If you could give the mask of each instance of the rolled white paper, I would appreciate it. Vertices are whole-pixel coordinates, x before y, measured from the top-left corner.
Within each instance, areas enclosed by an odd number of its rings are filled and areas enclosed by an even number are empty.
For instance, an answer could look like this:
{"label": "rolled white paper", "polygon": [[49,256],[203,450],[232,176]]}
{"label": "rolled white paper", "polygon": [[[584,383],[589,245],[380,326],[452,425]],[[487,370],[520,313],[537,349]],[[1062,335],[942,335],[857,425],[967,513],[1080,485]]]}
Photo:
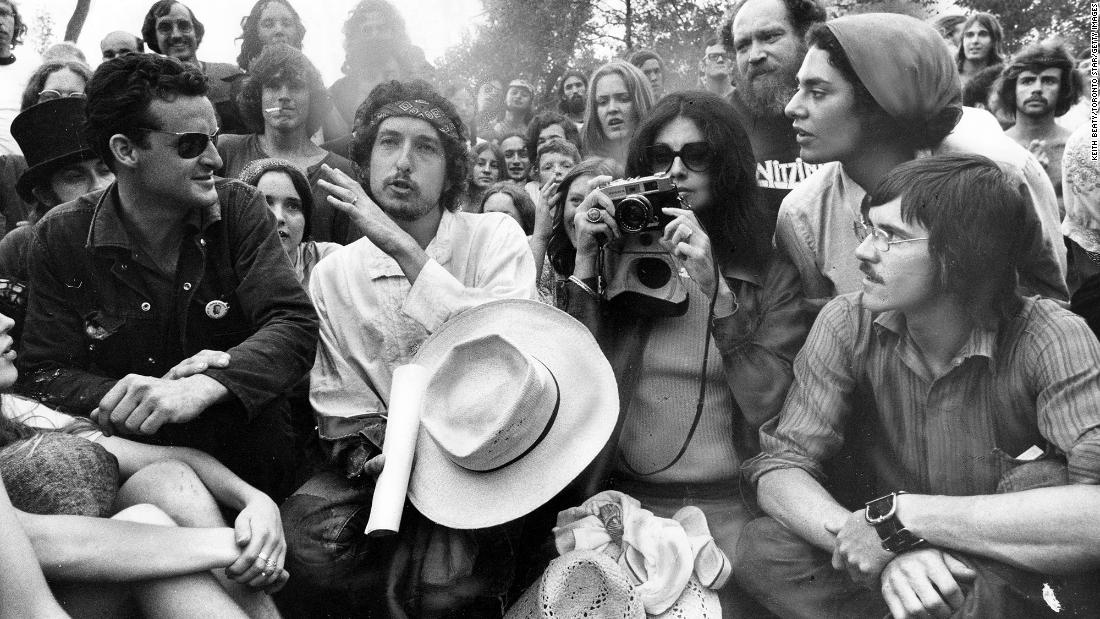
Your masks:
{"label": "rolled white paper", "polygon": [[411,473],[420,422],[422,401],[429,377],[427,370],[421,365],[407,364],[394,369],[383,450],[385,462],[374,491],[369,519],[365,531],[368,536],[380,536],[396,533],[399,528]]}

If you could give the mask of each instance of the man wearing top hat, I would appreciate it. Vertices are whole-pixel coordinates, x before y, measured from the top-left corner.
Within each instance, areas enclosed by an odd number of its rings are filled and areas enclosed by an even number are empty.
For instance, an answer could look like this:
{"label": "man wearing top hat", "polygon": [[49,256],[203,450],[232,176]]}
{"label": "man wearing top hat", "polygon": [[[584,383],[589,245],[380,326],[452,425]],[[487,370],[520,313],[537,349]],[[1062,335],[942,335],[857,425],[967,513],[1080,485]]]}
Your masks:
{"label": "man wearing top hat", "polygon": [[216,179],[212,172],[223,165],[213,142],[218,129],[204,75],[174,59],[148,54],[128,54],[100,65],[88,86],[83,138],[117,175],[115,184],[53,209],[36,224],[28,258],[30,292],[21,358],[24,392],[66,412],[90,416],[105,432],[131,434],[136,440],[193,447],[208,452],[248,482],[276,498],[290,489],[287,477],[295,469],[285,393],[305,375],[316,349],[316,316],[289,263],[261,194],[240,182]]}
{"label": "man wearing top hat", "polygon": [[[82,139],[80,129],[84,119],[84,102],[82,98],[64,97],[32,106],[16,117],[12,125],[12,133],[23,152],[28,166],[17,182],[16,189],[22,199],[35,207],[33,216],[36,221],[53,207],[105,187],[114,180],[114,174]],[[0,305],[4,313],[17,322],[12,335],[18,341],[26,305],[26,284],[28,273],[26,254],[33,235],[33,226],[25,225],[13,229],[0,240]]]}
{"label": "man wearing top hat", "polygon": [[[517,557],[515,525],[503,526],[545,503],[574,478],[608,439],[615,414],[606,408],[615,391],[606,367],[575,358],[600,359],[595,343],[567,315],[535,302],[535,266],[523,232],[512,218],[494,213],[479,215],[456,211],[467,173],[466,128],[452,104],[425,82],[385,82],[374,89],[356,114],[352,154],[361,175],[355,180],[334,169],[326,170],[330,204],[348,212],[366,236],[323,260],[313,272],[309,290],[318,310],[322,332],[309,393],[327,463],[281,507],[288,536],[288,570],[296,575],[287,594],[296,606],[291,614],[367,615],[391,612],[394,603],[412,615],[462,609],[464,616],[500,616]],[[414,361],[431,371],[409,494],[416,510],[406,509],[399,535],[387,541],[363,535],[370,514],[376,467],[392,398],[394,369]],[[578,382],[603,385],[600,398],[576,400]],[[594,431],[585,430],[590,420],[601,420]],[[549,353],[558,341],[563,355]]]}

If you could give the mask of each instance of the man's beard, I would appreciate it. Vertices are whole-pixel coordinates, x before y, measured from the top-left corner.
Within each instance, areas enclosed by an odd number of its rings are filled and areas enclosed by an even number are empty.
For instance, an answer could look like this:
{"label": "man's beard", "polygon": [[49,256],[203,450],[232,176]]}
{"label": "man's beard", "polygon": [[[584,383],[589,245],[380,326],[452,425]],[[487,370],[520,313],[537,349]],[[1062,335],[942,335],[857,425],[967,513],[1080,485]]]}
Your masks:
{"label": "man's beard", "polygon": [[781,66],[770,72],[749,77],[736,70],[732,72],[737,94],[750,110],[755,118],[781,119],[785,116],[784,109],[797,90],[796,81],[797,65],[789,69]]}
{"label": "man's beard", "polygon": [[573,115],[579,115],[583,113],[585,109],[585,98],[578,94],[574,94],[561,101],[561,108],[565,113]]}

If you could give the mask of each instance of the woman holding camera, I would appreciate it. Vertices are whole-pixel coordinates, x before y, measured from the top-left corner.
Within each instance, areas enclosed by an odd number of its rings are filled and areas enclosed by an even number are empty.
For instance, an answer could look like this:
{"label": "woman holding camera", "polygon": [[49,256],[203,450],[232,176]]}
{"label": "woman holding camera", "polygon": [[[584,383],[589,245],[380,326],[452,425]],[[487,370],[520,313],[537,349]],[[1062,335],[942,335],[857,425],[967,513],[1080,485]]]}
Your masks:
{"label": "woman holding camera", "polygon": [[[811,325],[812,315],[803,301],[797,271],[771,250],[774,222],[757,198],[754,158],[748,138],[728,104],[716,95],[700,91],[674,93],[661,100],[639,127],[629,145],[625,172],[631,177],[667,174],[676,184],[684,208],[665,208],[659,241],[687,286],[688,302],[684,316],[648,317],[608,303],[599,294],[597,263],[603,245],[621,243],[625,234],[617,223],[615,203],[599,189],[590,192],[574,213],[575,266],[565,290],[566,310],[590,327],[616,370],[622,405],[617,445],[613,438],[592,478],[609,477],[609,486],[633,496],[656,515],[670,517],[683,506],[694,505],[705,511],[713,537],[727,556],[733,556],[742,526],[753,517],[751,490],[740,483],[739,464],[759,451],[757,429],[780,410],[792,378],[791,364]],[[720,592],[727,617],[746,611],[747,598],[731,583]],[[609,176],[593,178],[591,187],[607,183]]]}

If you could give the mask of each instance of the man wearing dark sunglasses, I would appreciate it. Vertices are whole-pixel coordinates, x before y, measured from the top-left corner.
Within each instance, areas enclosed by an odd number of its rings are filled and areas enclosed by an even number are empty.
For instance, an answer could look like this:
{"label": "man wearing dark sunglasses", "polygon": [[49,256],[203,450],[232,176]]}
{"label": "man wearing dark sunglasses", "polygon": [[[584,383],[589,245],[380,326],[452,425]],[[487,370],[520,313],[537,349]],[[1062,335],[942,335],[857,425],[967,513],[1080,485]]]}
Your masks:
{"label": "man wearing dark sunglasses", "polygon": [[118,180],[107,188],[55,209],[39,222],[30,258],[30,298],[22,359],[29,389],[50,404],[90,418],[107,433],[131,434],[136,439],[194,447],[210,453],[247,481],[279,500],[294,462],[286,420],[289,408],[284,394],[312,365],[316,336],[316,316],[284,253],[261,195],[241,183],[214,178],[213,171],[223,165],[213,142],[218,129],[213,107],[206,97],[206,79],[197,71],[173,59],[147,54],[128,54],[102,64],[88,86],[83,140],[112,168]]}

